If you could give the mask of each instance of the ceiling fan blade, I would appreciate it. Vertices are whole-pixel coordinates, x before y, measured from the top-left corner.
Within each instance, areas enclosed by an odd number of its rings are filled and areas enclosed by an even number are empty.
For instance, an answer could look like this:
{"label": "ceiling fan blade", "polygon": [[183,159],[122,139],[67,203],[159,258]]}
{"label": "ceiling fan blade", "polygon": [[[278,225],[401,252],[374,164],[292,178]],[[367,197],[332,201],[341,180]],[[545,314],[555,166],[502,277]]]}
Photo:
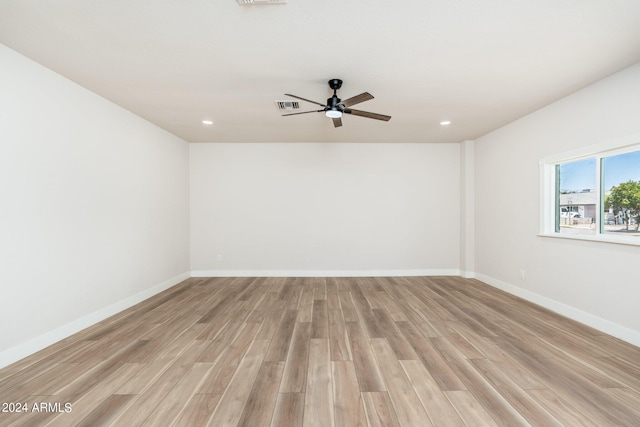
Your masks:
{"label": "ceiling fan blade", "polygon": [[311,110],[313,111],[308,111],[292,113],[284,114],[281,116],[288,116],[295,115],[311,113],[322,112],[325,110]]}
{"label": "ceiling fan blade", "polygon": [[338,127],[342,126],[342,123],[341,118],[334,118],[332,119],[333,121],[334,127]]}
{"label": "ceiling fan blade", "polygon": [[327,105],[314,101],[303,98],[295,95],[289,94],[285,94],[285,95],[308,102],[318,105],[322,106],[323,107],[327,107]]}
{"label": "ceiling fan blade", "polygon": [[380,114],[368,112],[360,110],[350,109],[345,109],[344,108],[343,113],[350,114],[363,117],[379,120],[388,121],[391,119],[391,116]]}
{"label": "ceiling fan blade", "polygon": [[367,101],[374,98],[372,95],[367,92],[363,93],[347,99],[341,102],[345,107],[348,107],[362,102]]}

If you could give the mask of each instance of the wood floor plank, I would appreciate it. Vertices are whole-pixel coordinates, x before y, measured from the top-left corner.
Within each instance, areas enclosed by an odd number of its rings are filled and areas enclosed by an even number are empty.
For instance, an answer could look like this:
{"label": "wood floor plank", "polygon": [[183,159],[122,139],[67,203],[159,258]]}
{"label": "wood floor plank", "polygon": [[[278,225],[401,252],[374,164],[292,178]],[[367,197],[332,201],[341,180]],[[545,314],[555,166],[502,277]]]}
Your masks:
{"label": "wood floor plank", "polygon": [[387,392],[363,392],[362,394],[367,420],[370,427],[400,427],[400,425]]}
{"label": "wood floor plank", "polygon": [[243,409],[253,387],[254,382],[267,352],[269,342],[265,340],[253,341],[230,383],[229,384],[215,410],[211,416],[207,425],[212,426],[237,425],[242,415]]}
{"label": "wood floor plank", "polygon": [[64,362],[53,365],[53,369],[49,370],[25,383],[17,385],[11,389],[11,394],[7,394],[8,401],[22,401],[29,396],[51,395],[61,387],[55,380],[61,376],[71,378],[81,374],[78,369],[83,366],[87,366],[79,363],[70,363]]}
{"label": "wood floor plank", "polygon": [[135,396],[131,395],[110,395],[104,402],[99,405],[89,414],[76,425],[79,427],[89,427],[110,425],[113,420],[117,418],[122,410]]}
{"label": "wood floor plank", "polygon": [[373,312],[359,285],[355,282],[352,283],[350,294],[359,319],[366,333],[369,338],[382,338],[385,336],[384,332],[376,320]]}
{"label": "wood floor plank", "polygon": [[222,395],[195,394],[190,399],[174,424],[173,427],[201,427],[205,426],[217,406]]}
{"label": "wood floor plank", "polygon": [[311,329],[311,322],[297,322],[295,325],[292,339],[284,368],[284,372],[279,391],[281,393],[303,393],[306,389],[306,382],[309,352]]}
{"label": "wood floor plank", "polygon": [[125,363],[123,366],[101,383],[99,387],[95,387],[85,394],[80,396],[73,404],[73,411],[63,414],[53,418],[47,425],[47,427],[66,427],[78,423],[90,414],[94,409],[98,407],[112,395],[119,395],[115,393],[130,377],[136,374],[147,365],[143,363]]}
{"label": "wood floor plank", "polygon": [[222,323],[220,333],[212,340],[202,338],[202,334],[198,335],[198,339],[209,343],[206,348],[202,353],[198,361],[201,362],[216,362],[228,347],[237,337],[246,324],[240,319],[226,319],[220,322]]}
{"label": "wood floor plank", "polygon": [[326,299],[314,299],[313,304],[313,310],[311,326],[312,327],[311,334],[311,339],[325,339],[329,338],[328,327],[328,317]]}
{"label": "wood floor plank", "polygon": [[298,310],[287,310],[281,319],[273,338],[270,341],[269,351],[268,352],[265,360],[270,361],[285,361],[288,353],[291,339],[298,314]]}
{"label": "wood floor plank", "polygon": [[306,392],[304,408],[303,426],[308,427],[327,427],[335,425],[334,418],[333,393],[332,376],[329,343],[328,339],[311,339],[310,344]]}
{"label": "wood floor plank", "polygon": [[406,292],[403,300],[416,311],[423,313],[428,321],[447,321],[462,320],[456,316],[462,314],[462,318],[466,319],[464,312],[460,310],[454,305],[449,305],[449,301],[436,293],[425,290],[425,286],[420,286],[415,283],[409,282],[406,287]]}
{"label": "wood floor plank", "polygon": [[345,322],[358,322],[359,320],[358,316],[352,301],[350,292],[344,291],[340,291],[339,296],[341,308]]}
{"label": "wood floor plank", "polygon": [[[205,351],[208,345],[208,341],[196,341],[194,336],[197,332],[192,334],[186,333],[163,349],[159,350],[155,358],[134,375],[115,392],[119,394],[138,394],[142,392],[168,369],[176,363],[186,361],[189,363],[194,355],[201,359],[201,353]],[[193,350],[191,346],[197,343]],[[188,350],[189,354],[185,354]]]}
{"label": "wood floor plank", "polygon": [[226,348],[221,356],[217,361],[199,388],[198,393],[205,394],[222,394],[231,380],[253,340],[260,324],[252,323],[245,323],[241,331],[233,342]]}
{"label": "wood floor plank", "polygon": [[[487,359],[498,364],[503,372],[523,390],[538,389],[545,389],[548,387],[537,378],[515,359],[511,357],[509,353],[499,346],[491,342],[482,343],[482,350],[488,355]],[[479,359],[479,357],[474,358],[475,359]]]}
{"label": "wood floor plank", "polygon": [[276,300],[266,312],[259,330],[256,336],[256,339],[261,340],[271,340],[276,332],[278,325],[284,314],[286,303],[286,301]]}
{"label": "wood floor plank", "polygon": [[174,361],[156,378],[150,383],[145,386],[131,403],[112,424],[115,426],[133,426],[142,425],[147,418],[151,415],[179,381],[194,365],[200,354],[205,349],[205,343],[198,341],[194,341],[188,350],[183,353],[179,358]]}
{"label": "wood floor plank", "polygon": [[513,426],[528,426],[529,424],[521,414],[514,408],[509,403],[500,393],[496,390],[474,369],[470,366],[466,360],[452,358],[447,361],[456,374],[475,398],[491,415],[500,425]]}
{"label": "wood floor plank", "polygon": [[443,298],[436,299],[437,304],[445,309],[452,314],[453,318],[443,319],[444,320],[455,320],[463,323],[477,334],[481,336],[488,337],[495,336],[495,330],[497,329],[490,321],[486,320],[482,322],[478,320],[452,302],[451,300]]}
{"label": "wood floor plank", "polygon": [[501,370],[500,366],[493,363],[485,359],[475,359],[468,361],[493,387],[504,398],[509,402],[512,407],[516,410],[532,425],[557,426],[561,426],[560,422],[552,416],[505,374]]}
{"label": "wood floor plank", "polygon": [[216,338],[220,335],[222,331],[226,329],[227,324],[232,320],[232,315],[229,313],[221,313],[213,322],[201,323],[197,323],[202,326],[201,332],[196,339],[203,340],[212,340]]}
{"label": "wood floor plank", "polygon": [[313,297],[314,291],[312,283],[307,283],[303,285],[298,308],[298,322],[312,322],[313,306]]}
{"label": "wood floor plank", "polygon": [[[83,363],[88,362],[97,363],[104,360],[115,351],[122,347],[121,343],[108,340],[100,341],[93,340],[91,345],[85,348],[74,356],[68,359],[68,362],[73,363]],[[143,339],[142,343],[147,343],[149,342]]]}
{"label": "wood floor plank", "polygon": [[501,343],[512,355],[516,359],[551,389],[560,395],[569,399],[572,405],[585,414],[591,419],[603,425],[610,424],[612,419],[623,424],[633,425],[636,421],[635,416],[627,411],[625,405],[608,395],[601,389],[586,379],[568,369],[566,363],[560,363],[557,358],[538,359],[505,341]]}
{"label": "wood floor plank", "polygon": [[545,407],[551,414],[565,426],[579,426],[596,427],[599,425],[577,410],[553,391],[548,389],[536,389],[534,390],[527,390],[527,393],[541,405]]}
{"label": "wood floor plank", "polygon": [[416,393],[434,426],[440,426],[463,427],[465,424],[443,392],[439,388],[436,382],[422,363],[416,360],[404,360],[400,362],[413,388]]}
{"label": "wood floor plank", "polygon": [[469,341],[462,335],[458,332],[454,330],[447,335],[447,339],[459,352],[463,354],[465,358],[470,359],[483,358],[488,357],[478,349]]}
{"label": "wood floor plank", "polygon": [[[498,425],[487,410],[485,409],[469,391],[463,390],[458,391],[445,391],[444,393],[452,404],[467,426],[497,427]],[[503,425],[507,426],[507,424],[499,424]]]}
{"label": "wood floor plank", "polygon": [[367,426],[367,421],[361,394],[358,384],[354,366],[352,361],[332,361],[332,368],[333,390],[333,404],[335,415],[335,423],[336,427],[363,427]]}
{"label": "wood floor plank", "polygon": [[212,363],[195,363],[166,395],[150,415],[144,420],[143,426],[152,427],[164,424],[172,424],[178,417],[183,409],[212,369],[214,364]]}
{"label": "wood floor plank", "polygon": [[378,297],[383,304],[385,309],[388,311],[393,321],[408,321],[409,319],[401,308],[391,295],[386,292],[379,292]]}
{"label": "wood floor plank", "polygon": [[287,310],[297,310],[300,306],[300,301],[302,296],[303,288],[302,284],[299,278],[293,278],[292,277],[293,281],[291,285],[292,289],[288,296],[285,308]]}
{"label": "wood floor plank", "polygon": [[314,300],[325,300],[326,302],[327,297],[326,280],[325,278],[313,278],[312,280],[314,292]]}
{"label": "wood floor plank", "polygon": [[[17,385],[26,382],[48,370],[52,369],[52,365],[65,361],[87,346],[94,345],[94,341],[87,341],[79,336],[74,339],[69,337],[12,364],[4,368],[0,369],[0,394],[5,393]],[[45,360],[49,363],[39,363]]]}
{"label": "wood floor plank", "polygon": [[[579,369],[582,375],[603,388],[620,388],[632,384],[636,387],[640,387],[640,369],[615,357],[609,356],[609,352],[599,349],[590,349],[585,341],[580,342],[574,337],[566,337],[566,340],[561,337],[553,336],[555,337],[546,337],[542,339],[557,348],[568,357],[565,358],[569,364],[574,365]],[[575,364],[570,361],[575,361]]]}
{"label": "wood floor plank", "polygon": [[331,361],[344,360],[352,360],[351,350],[350,348],[349,339],[345,325],[342,312],[339,310],[328,310],[329,333],[331,356]]}
{"label": "wood floor plank", "polygon": [[633,366],[636,370],[640,370],[640,347],[630,345],[627,343],[615,337],[599,333],[591,338],[597,346],[607,348],[613,357],[614,356],[622,360],[628,364]]}
{"label": "wood floor plank", "polygon": [[583,378],[601,388],[617,388],[624,387],[623,383],[614,379],[612,375],[606,373],[589,363],[589,359],[598,360],[595,357],[581,352],[579,352],[572,355],[567,355],[567,357],[556,358],[557,362],[564,366],[568,370],[578,373]]}
{"label": "wood floor plank", "polygon": [[387,390],[381,375],[367,337],[359,323],[360,322],[347,322],[346,325],[350,342],[350,346],[360,390],[361,392],[372,391],[385,391]]}
{"label": "wood floor plank", "polygon": [[410,322],[397,322],[398,327],[401,331],[409,343],[411,344],[419,358],[423,363],[436,381],[442,391],[449,390],[465,390],[466,386],[456,374],[441,354],[436,351],[432,343],[426,338],[421,335],[418,329]]}
{"label": "wood floor plank", "polygon": [[385,309],[384,303],[380,297],[379,292],[374,289],[370,286],[363,291],[363,296],[364,295],[372,310],[376,310]]}
{"label": "wood floor plank", "polygon": [[203,324],[193,324],[177,337],[171,341],[168,340],[160,342],[158,346],[149,346],[145,347],[145,350],[151,348],[151,354],[137,353],[135,357],[131,359],[131,362],[143,362],[159,360],[174,360],[181,355],[185,350],[202,332],[205,325]]}
{"label": "wood floor plank", "polygon": [[284,369],[284,362],[263,362],[243,410],[240,420],[237,425],[244,427],[266,427],[270,426],[278,394],[278,390]]}
{"label": "wood floor plank", "polygon": [[[437,316],[430,315],[429,309],[412,301],[413,295],[405,289],[401,291],[395,290],[402,295],[395,299],[396,304],[401,308],[407,320],[405,321],[414,325],[419,330],[421,335],[425,337],[435,337],[442,336],[443,332],[437,327],[435,322],[439,319]],[[427,319],[427,317],[431,317],[431,319]]]}
{"label": "wood floor plank", "polygon": [[294,288],[294,283],[296,279],[292,277],[287,277],[285,278],[282,277],[278,278],[273,278],[280,283],[277,299],[284,301],[288,301],[292,292]]}
{"label": "wood floor plank", "polygon": [[[277,301],[278,294],[274,292],[264,292],[263,290],[262,296],[259,300],[251,309],[251,314],[248,316],[246,321],[252,323],[262,323],[266,316]],[[282,305],[285,303],[281,301]]]}
{"label": "wood floor plank", "polygon": [[[446,322],[446,324],[449,329],[449,333],[454,334],[459,334],[482,354],[477,357],[466,357],[469,358],[483,358],[485,357],[491,360],[499,360],[505,356],[500,350],[494,341],[478,335],[469,328],[460,322]],[[464,355],[465,351],[460,350]]]}
{"label": "wood floor plank", "polygon": [[204,315],[201,316],[198,321],[200,323],[212,323],[227,309],[229,304],[237,298],[238,290],[234,285],[229,285],[224,287],[223,287],[211,306]]}
{"label": "wood floor plank", "polygon": [[305,393],[279,393],[277,399],[272,421],[271,427],[299,427],[303,425],[305,398]]}
{"label": "wood floor plank", "polygon": [[617,357],[608,357],[604,358],[592,358],[588,360],[589,364],[590,364],[620,383],[629,388],[640,390],[640,368]]}
{"label": "wood floor plank", "polygon": [[396,356],[387,339],[376,338],[371,340],[371,345],[385,383],[399,422],[402,427],[433,426],[429,418]]}
{"label": "wood floor plank", "polygon": [[380,327],[384,333],[385,337],[389,342],[394,352],[399,360],[414,360],[418,359],[418,356],[413,348],[393,321],[387,311],[383,309],[373,309],[374,316]]}
{"label": "wood floor plank", "polygon": [[[139,344],[136,341],[125,346],[120,350],[113,353],[105,360],[95,365],[90,362],[78,370],[78,375],[72,375],[66,379],[71,380],[61,388],[51,393],[61,398],[67,398],[84,394],[88,392],[94,387],[104,381],[124,364],[129,362],[130,356],[136,354]],[[54,384],[51,390],[55,388]]]}
{"label": "wood floor plank", "polygon": [[636,419],[640,420],[640,392],[636,390],[626,387],[620,388],[610,388],[605,390],[606,393],[616,400],[622,402],[626,405],[628,411],[635,414]]}
{"label": "wood floor plank", "polygon": [[336,278],[326,278],[327,300],[327,310],[340,310],[340,304],[339,293],[338,282]]}

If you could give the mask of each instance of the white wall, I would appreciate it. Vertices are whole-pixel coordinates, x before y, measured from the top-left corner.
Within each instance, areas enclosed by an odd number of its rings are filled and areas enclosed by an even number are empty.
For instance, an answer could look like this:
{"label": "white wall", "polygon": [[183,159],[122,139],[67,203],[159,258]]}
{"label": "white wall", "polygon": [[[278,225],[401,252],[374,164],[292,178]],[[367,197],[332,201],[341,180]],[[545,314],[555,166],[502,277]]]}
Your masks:
{"label": "white wall", "polygon": [[[639,247],[538,237],[538,162],[542,157],[640,132],[640,64],[623,71],[471,143],[457,144],[188,144],[5,47],[0,44],[0,367],[187,278],[190,268],[196,274],[454,274],[475,268],[477,277],[640,345]],[[475,224],[462,217],[460,211],[475,217]],[[519,279],[520,269],[526,270],[526,280]],[[475,178],[475,187],[470,188],[470,172]]]}
{"label": "white wall", "polygon": [[188,144],[151,124],[5,47],[0,46],[0,366],[7,364],[132,304],[187,277],[189,268],[188,225]]}
{"label": "white wall", "polygon": [[460,147],[456,144],[364,144],[296,143],[217,144],[190,144],[191,196],[191,267],[195,275],[284,274],[301,275],[388,274],[459,274]]}
{"label": "white wall", "polygon": [[[547,156],[640,133],[640,63],[609,77],[475,141],[476,208],[475,263],[478,278],[540,303],[586,323],[640,345],[640,247],[593,242],[554,239],[537,236],[539,224],[539,160]],[[519,278],[521,268],[525,270],[525,281]]]}

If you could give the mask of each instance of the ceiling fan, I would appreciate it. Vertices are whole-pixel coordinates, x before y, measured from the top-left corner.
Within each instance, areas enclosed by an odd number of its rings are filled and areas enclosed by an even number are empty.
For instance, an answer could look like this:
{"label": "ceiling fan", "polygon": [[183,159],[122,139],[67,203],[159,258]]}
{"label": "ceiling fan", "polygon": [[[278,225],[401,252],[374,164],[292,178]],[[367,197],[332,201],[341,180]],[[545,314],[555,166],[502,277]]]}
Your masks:
{"label": "ceiling fan", "polygon": [[285,114],[282,116],[287,116],[319,112],[325,112],[326,116],[332,118],[334,127],[338,127],[342,126],[342,122],[341,118],[343,114],[349,114],[378,120],[389,121],[391,116],[348,108],[354,105],[374,98],[371,94],[365,92],[345,100],[344,101],[337,97],[336,91],[341,88],[343,82],[339,79],[332,79],[328,81],[329,86],[333,91],[333,96],[327,99],[327,103],[325,104],[310,100],[291,94],[285,94],[285,95],[318,105],[323,109],[309,111]]}

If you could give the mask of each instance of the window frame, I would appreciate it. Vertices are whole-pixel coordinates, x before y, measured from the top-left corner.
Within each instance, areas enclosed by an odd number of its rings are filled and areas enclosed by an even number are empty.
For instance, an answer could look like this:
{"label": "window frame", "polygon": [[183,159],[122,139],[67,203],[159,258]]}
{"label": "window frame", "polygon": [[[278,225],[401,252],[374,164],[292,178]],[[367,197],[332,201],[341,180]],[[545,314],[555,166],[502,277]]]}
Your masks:
{"label": "window frame", "polygon": [[[640,236],[626,236],[603,232],[603,225],[602,216],[604,200],[602,193],[603,181],[602,166],[603,158],[632,152],[640,151],[640,134],[636,134],[583,148],[546,157],[539,162],[540,178],[540,197],[539,232],[538,236],[576,240],[591,241],[640,246]],[[563,234],[556,229],[557,217],[560,213],[556,208],[557,204],[559,179],[558,166],[564,163],[582,160],[590,158],[596,158],[596,196],[597,204],[595,221],[596,231],[595,235]]]}

